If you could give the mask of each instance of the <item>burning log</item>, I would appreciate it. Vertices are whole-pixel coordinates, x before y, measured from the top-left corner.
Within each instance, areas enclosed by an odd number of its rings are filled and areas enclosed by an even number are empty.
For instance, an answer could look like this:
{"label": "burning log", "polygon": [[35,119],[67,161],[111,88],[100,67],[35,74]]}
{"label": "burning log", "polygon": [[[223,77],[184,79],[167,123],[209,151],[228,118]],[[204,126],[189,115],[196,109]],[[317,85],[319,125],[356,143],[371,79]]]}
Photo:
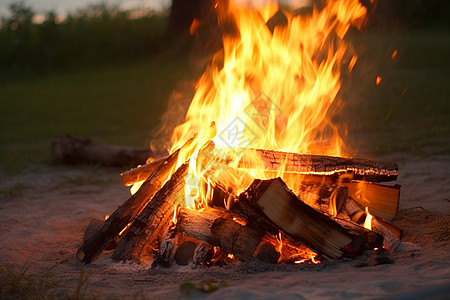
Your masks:
{"label": "burning log", "polygon": [[[77,252],[77,258],[83,262],[90,262],[96,258],[105,248],[113,240],[126,228],[129,223],[133,222],[148,202],[156,193],[161,187],[174,167],[178,160],[179,149],[169,156],[163,162],[142,185],[139,190],[115,210],[113,214],[108,218],[100,229],[87,240],[82,245]],[[188,146],[193,140],[189,140],[183,147]]]}
{"label": "burning log", "polygon": [[207,208],[200,211],[190,210],[192,209],[181,208],[178,215],[177,226],[178,230],[185,235],[207,243],[217,247],[226,252],[234,255],[244,260],[248,260],[252,258],[254,253],[264,234],[260,231],[240,224],[230,219],[231,214],[224,211],[211,208]]}
{"label": "burning log", "polygon": [[[293,193],[289,190],[285,184],[280,178],[269,180],[256,180],[245,192],[240,195],[237,209],[247,216],[247,220],[254,222],[269,232],[276,235],[279,227],[295,240],[304,242],[310,248],[330,258],[338,258],[343,256],[350,244],[356,241],[357,237],[328,217],[304,203]],[[358,252],[363,249],[355,249]]]}
{"label": "burning log", "polygon": [[162,235],[174,213],[174,207],[180,204],[184,201],[184,191],[185,183],[184,178],[187,174],[189,164],[185,163],[179,168],[147,204],[120,241],[112,255],[112,259],[125,261],[131,259],[143,259],[153,254],[148,252],[160,242]]}
{"label": "burning log", "polygon": [[398,172],[398,168],[397,164],[390,162],[380,162],[369,160],[354,158],[333,157],[329,156],[305,154],[290,153],[271,150],[257,149],[236,149],[230,150],[225,147],[216,147],[216,153],[221,154],[225,154],[225,158],[219,155],[221,163],[227,164],[234,159],[238,152],[240,157],[238,167],[245,169],[262,169],[266,171],[274,171],[276,172],[281,170],[288,173],[296,173],[310,175],[323,175],[335,177],[337,179],[340,175],[348,173],[353,173],[353,179],[363,179],[367,181],[374,182],[392,181],[397,179]]}
{"label": "burning log", "polygon": [[302,183],[292,188],[295,193],[302,201],[311,206],[318,209],[323,212],[331,216],[336,216],[342,209],[348,198],[348,189],[339,185],[331,184],[323,183],[325,184],[311,183]]}
{"label": "burning log", "polygon": [[158,157],[164,155],[164,152],[154,152],[147,148],[142,148],[94,143],[89,139],[80,139],[69,136],[57,137],[52,141],[51,148],[52,158],[56,161],[68,164],[90,163],[99,164],[107,166],[129,166],[143,164],[146,162],[149,157]]}
{"label": "burning log", "polygon": [[344,182],[339,184],[348,187],[350,196],[364,207],[368,207],[372,215],[388,220],[392,220],[397,214],[399,205],[400,191],[400,185],[389,186],[361,181],[353,181],[349,182]]}
{"label": "burning log", "polygon": [[120,174],[123,182],[125,186],[130,186],[138,182],[144,181],[163,163],[167,157],[162,158],[143,165],[131,169]]}

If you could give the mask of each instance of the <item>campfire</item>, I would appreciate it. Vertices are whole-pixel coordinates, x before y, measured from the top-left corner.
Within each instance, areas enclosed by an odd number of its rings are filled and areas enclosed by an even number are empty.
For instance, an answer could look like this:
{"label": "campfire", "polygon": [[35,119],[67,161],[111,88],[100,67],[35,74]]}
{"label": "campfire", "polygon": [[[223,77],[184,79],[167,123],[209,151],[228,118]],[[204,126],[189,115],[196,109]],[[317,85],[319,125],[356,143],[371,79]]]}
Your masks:
{"label": "campfire", "polygon": [[[332,112],[337,108],[342,72],[350,72],[357,61],[357,55],[344,38],[350,27],[361,28],[368,10],[356,0],[326,1],[322,8],[308,16],[286,12],[271,2],[256,8],[219,1],[215,5],[219,27],[224,28],[223,49],[216,54],[197,84],[195,93],[183,123],[174,129],[169,155],[129,170],[121,175],[125,186],[131,186],[132,195],[100,224],[88,226],[83,243],[76,256],[82,262],[92,262],[105,251],[112,251],[112,259],[120,261],[135,260],[152,266],[203,265],[258,259],[268,263],[319,263],[324,260],[359,256],[366,250],[396,249],[401,237],[401,230],[389,223],[397,215],[400,187],[379,184],[397,179],[398,170],[397,164],[354,158],[345,149],[338,125],[332,122]],[[202,20],[195,20],[190,31],[194,33]]]}

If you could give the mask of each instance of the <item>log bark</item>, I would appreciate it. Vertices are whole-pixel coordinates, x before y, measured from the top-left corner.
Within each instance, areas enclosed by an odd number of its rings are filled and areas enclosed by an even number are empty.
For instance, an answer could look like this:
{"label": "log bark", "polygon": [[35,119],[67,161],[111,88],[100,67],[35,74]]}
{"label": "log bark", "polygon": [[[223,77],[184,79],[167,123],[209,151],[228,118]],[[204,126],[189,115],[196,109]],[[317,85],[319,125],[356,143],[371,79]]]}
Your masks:
{"label": "log bark", "polygon": [[309,175],[319,175],[332,176],[337,180],[340,175],[348,173],[352,173],[355,180],[362,179],[372,182],[392,181],[397,179],[398,173],[398,165],[392,162],[381,162],[356,158],[352,158],[334,157],[321,155],[301,154],[259,149],[247,149],[220,147],[215,146],[215,152],[219,161],[223,164],[227,164],[238,157],[238,167],[245,169],[254,169],[268,171],[277,171],[281,170],[288,173],[295,173]]}
{"label": "log bark", "polygon": [[[130,223],[134,221],[141,211],[161,187],[167,179],[178,160],[179,149],[165,159],[165,160],[142,185],[138,191],[125,202],[117,208],[105,222],[101,228],[86,241],[82,245],[77,252],[76,256],[80,261],[88,263],[97,258],[109,243],[117,237],[122,230]],[[189,146],[192,142],[192,138],[184,145]]]}
{"label": "log bark", "polygon": [[177,169],[177,170],[158,192],[154,196],[151,201],[147,204],[139,215],[132,224],[117,246],[112,256],[112,259],[126,261],[132,259],[141,260],[145,260],[153,255],[153,247],[157,249],[164,230],[173,216],[175,206],[180,205],[185,197],[185,183],[184,179],[188,170],[188,164],[186,163]]}
{"label": "log bark", "polygon": [[131,169],[120,174],[123,182],[125,186],[130,186],[138,182],[144,181],[163,163],[167,157],[166,157],[159,159],[146,164]]}
{"label": "log bark", "polygon": [[152,151],[148,148],[143,148],[124,146],[100,144],[92,142],[90,139],[81,139],[68,136],[63,137],[57,137],[52,141],[51,148],[52,158],[56,161],[67,164],[78,164],[83,163],[98,164],[108,166],[130,166],[142,164],[145,164],[148,158],[155,157],[159,157],[164,155],[165,151]]}
{"label": "log bark", "polygon": [[192,209],[181,208],[178,215],[177,226],[178,230],[185,235],[207,243],[217,247],[223,251],[230,253],[244,260],[250,260],[254,253],[264,234],[263,232],[240,224],[233,221],[231,214],[221,210],[211,208],[207,208],[200,211],[190,210]]}
{"label": "log bark", "polygon": [[[289,190],[285,184],[280,178],[269,180],[255,180],[253,184],[243,193],[239,197],[239,202],[236,203],[237,209],[247,216],[247,220],[266,230],[272,234],[277,235],[276,228],[281,228],[287,235],[297,241],[303,242],[311,249],[330,258],[338,258],[344,255],[346,251],[346,247],[357,240],[358,238],[336,222],[320,212],[309,206],[302,201],[293,193]],[[258,212],[264,215],[265,217],[258,216]]]}

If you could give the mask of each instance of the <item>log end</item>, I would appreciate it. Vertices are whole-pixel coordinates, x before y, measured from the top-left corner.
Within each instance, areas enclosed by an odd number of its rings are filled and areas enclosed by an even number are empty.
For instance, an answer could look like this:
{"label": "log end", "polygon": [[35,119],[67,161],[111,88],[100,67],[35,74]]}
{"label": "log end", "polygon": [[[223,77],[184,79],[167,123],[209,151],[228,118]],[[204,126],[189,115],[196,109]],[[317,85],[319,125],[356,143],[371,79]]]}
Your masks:
{"label": "log end", "polygon": [[84,251],[81,249],[79,249],[76,254],[77,259],[81,262],[88,262],[86,261],[85,260],[86,256]]}

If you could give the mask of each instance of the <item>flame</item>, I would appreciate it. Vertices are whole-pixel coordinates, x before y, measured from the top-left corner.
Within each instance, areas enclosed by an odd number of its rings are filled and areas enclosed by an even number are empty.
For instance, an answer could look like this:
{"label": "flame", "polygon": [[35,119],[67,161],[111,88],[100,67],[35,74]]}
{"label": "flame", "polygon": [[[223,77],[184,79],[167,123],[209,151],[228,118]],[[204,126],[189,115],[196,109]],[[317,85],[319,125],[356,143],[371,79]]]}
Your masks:
{"label": "flame", "polygon": [[104,218],[104,222],[105,221],[111,216],[108,214],[106,214]]}
{"label": "flame", "polygon": [[[176,127],[173,133],[171,154],[195,134],[195,141],[185,154],[180,153],[178,166],[189,160],[189,174],[186,178],[186,207],[203,207],[201,185],[203,173],[214,171],[214,166],[206,166],[206,170],[199,168],[197,160],[198,151],[208,140],[213,139],[215,145],[228,147],[230,153],[234,151],[236,164],[242,154],[235,149],[259,148],[283,151],[342,156],[342,140],[336,125],[332,124],[331,117],[341,85],[339,72],[347,66],[350,71],[358,59],[344,38],[351,25],[361,28],[367,9],[356,0],[326,1],[322,11],[314,10],[311,16],[295,15],[279,9],[277,3],[269,1],[252,9],[244,3],[237,5],[232,1],[217,2],[215,9],[217,13],[219,26],[236,27],[223,37],[223,49],[214,55],[211,63],[197,83],[196,91],[186,115],[184,123]],[[233,170],[234,162],[228,162],[229,171],[220,170],[220,180],[236,192],[245,190],[255,177],[265,179],[267,175],[254,171]],[[273,21],[275,14],[287,22],[277,25]],[[206,130],[213,122],[215,128],[213,135]],[[281,165],[277,176],[283,176],[284,169]]]}
{"label": "flame", "polygon": [[377,76],[376,79],[376,84],[379,85],[380,84],[382,79],[381,76]]}
{"label": "flame", "polygon": [[395,49],[392,54],[392,56],[391,56],[394,61],[398,56],[398,51],[399,50]]}
{"label": "flame", "polygon": [[369,213],[368,207],[365,207],[366,216],[365,221],[363,226],[367,229],[370,230],[372,230],[372,220],[373,216]]}
{"label": "flame", "polygon": [[132,224],[133,223],[128,223],[119,233],[119,237],[121,237],[129,228]]}

